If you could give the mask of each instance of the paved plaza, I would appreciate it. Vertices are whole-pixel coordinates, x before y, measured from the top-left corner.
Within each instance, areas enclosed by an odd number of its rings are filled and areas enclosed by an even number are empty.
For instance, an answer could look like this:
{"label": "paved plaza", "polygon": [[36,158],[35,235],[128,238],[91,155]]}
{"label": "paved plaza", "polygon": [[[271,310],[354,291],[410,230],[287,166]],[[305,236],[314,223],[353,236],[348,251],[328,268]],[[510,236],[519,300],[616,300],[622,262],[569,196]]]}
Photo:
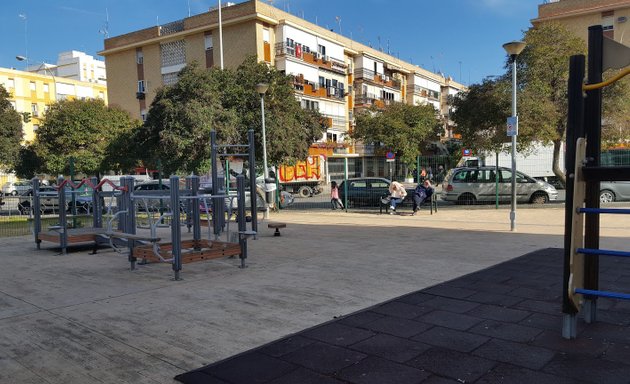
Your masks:
{"label": "paved plaza", "polygon": [[[479,209],[447,209],[430,216],[426,210],[415,216],[395,216],[364,213],[282,211],[270,219],[287,223],[279,238],[261,222],[259,238],[249,241],[248,269],[238,269],[239,260],[221,259],[183,265],[182,281],[173,281],[170,264],[151,264],[129,271],[126,257],[104,248],[93,256],[88,249],[77,249],[64,256],[50,247],[37,251],[31,237],[2,238],[0,280],[0,383],[175,383],[174,376],[218,362],[190,383],[330,383],[501,382],[501,377],[563,378],[564,382],[579,382],[574,372],[560,365],[570,350],[585,350],[592,359],[581,362],[596,373],[578,377],[585,382],[595,382],[600,369],[609,384],[630,373],[620,361],[628,361],[628,305],[605,302],[602,322],[587,327],[580,321],[580,338],[569,343],[557,339],[560,329],[559,316],[564,210],[559,207],[520,209],[517,214],[517,232],[509,232],[509,210],[486,207]],[[630,217],[618,215],[601,217],[601,248],[629,250]],[[626,263],[601,270],[614,272],[614,284],[630,283],[630,269]],[[299,340],[282,351],[268,343]],[[382,346],[393,341],[402,342],[384,357]],[[505,262],[516,263],[500,272],[489,268]],[[339,350],[351,350],[351,357],[330,358]],[[519,278],[509,283],[506,272],[517,270]],[[540,341],[543,336],[555,337],[556,344]],[[260,366],[280,367],[271,375]],[[352,339],[343,333],[348,329],[356,330]],[[394,319],[398,325],[387,325],[383,318]],[[233,371],[252,373],[234,377]],[[544,349],[543,357],[530,357]],[[515,348],[514,343],[521,343],[528,348]],[[461,340],[471,340],[462,347]]]}

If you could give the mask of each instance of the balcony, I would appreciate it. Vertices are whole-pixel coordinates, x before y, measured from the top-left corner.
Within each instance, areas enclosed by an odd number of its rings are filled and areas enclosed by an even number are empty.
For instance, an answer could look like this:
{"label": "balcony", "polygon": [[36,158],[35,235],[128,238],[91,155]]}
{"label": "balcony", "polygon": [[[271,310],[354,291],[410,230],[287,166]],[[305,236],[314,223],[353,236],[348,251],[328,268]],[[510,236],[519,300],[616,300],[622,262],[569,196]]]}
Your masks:
{"label": "balcony", "polygon": [[346,96],[345,89],[332,87],[326,87],[316,84],[304,79],[304,77],[301,73],[300,75],[292,75],[293,80],[292,84],[295,90],[296,91],[301,93],[306,96],[317,97],[322,98],[326,98],[339,101],[344,101]]}
{"label": "balcony", "polygon": [[408,88],[409,91],[414,93],[416,95],[427,98],[433,100],[439,100],[440,94],[440,92],[435,91],[427,89],[418,85],[410,85]]}
{"label": "balcony", "polygon": [[275,55],[278,57],[291,57],[299,59],[305,62],[319,67],[320,68],[328,70],[345,75],[348,67],[343,61],[327,56],[321,56],[318,52],[312,51],[305,52],[303,46],[296,44],[289,46],[285,43],[277,43],[275,47]]}
{"label": "balcony", "polygon": [[401,82],[386,75],[375,73],[374,71],[364,68],[357,68],[354,73],[356,80],[363,79],[379,85],[381,85],[400,90],[401,88]]}

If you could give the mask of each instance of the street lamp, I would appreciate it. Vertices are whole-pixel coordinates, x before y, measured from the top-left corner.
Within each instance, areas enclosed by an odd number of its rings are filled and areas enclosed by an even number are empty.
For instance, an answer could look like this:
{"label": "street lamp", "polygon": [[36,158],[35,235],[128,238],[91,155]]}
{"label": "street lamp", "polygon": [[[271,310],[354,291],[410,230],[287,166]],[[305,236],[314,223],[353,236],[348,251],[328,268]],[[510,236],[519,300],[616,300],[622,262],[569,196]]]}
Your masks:
{"label": "street lamp", "polygon": [[[260,95],[261,105],[262,134],[263,146],[263,180],[266,185],[266,180],[269,176],[268,172],[267,153],[266,140],[265,119],[264,96],[269,87],[269,85],[265,83],[260,83],[256,85],[256,92]],[[269,201],[267,201],[267,206],[265,212],[265,218],[268,219],[269,215]]]}
{"label": "street lamp", "polygon": [[[53,94],[54,96],[53,101],[56,101],[56,79],[53,73],[50,69],[46,64],[45,62],[41,62],[40,66],[35,72],[37,73],[39,70],[43,68],[44,72],[48,70],[48,72],[52,78],[53,82]],[[24,61],[28,64],[29,59],[25,56],[20,55],[16,56],[16,60],[20,61]],[[28,68],[27,66],[27,70],[28,72]]]}
{"label": "street lamp", "polygon": [[512,116],[508,120],[508,133],[511,137],[512,150],[511,151],[511,201],[510,224],[511,232],[516,230],[516,183],[516,141],[518,133],[517,97],[516,95],[517,81],[517,74],[516,60],[518,55],[522,52],[526,45],[526,43],[521,41],[513,41],[503,45],[503,47],[508,54],[512,63]]}

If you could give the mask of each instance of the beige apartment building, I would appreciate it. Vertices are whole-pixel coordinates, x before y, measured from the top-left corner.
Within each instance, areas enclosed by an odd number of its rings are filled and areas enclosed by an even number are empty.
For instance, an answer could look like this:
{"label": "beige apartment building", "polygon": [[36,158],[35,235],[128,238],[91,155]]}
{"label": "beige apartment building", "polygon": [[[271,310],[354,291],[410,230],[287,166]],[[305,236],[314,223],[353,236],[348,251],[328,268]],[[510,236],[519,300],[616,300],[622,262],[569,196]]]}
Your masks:
{"label": "beige apartment building", "polygon": [[[228,68],[237,66],[250,54],[292,76],[296,97],[304,108],[317,110],[327,118],[328,130],[311,148],[311,154],[331,156],[355,153],[356,149],[345,140],[354,123],[354,114],[358,109],[372,106],[383,107],[392,101],[433,104],[438,112],[448,117],[447,97],[466,88],[450,78],[429,71],[367,46],[281,10],[258,0],[222,7],[223,65]],[[214,10],[163,25],[148,28],[104,40],[104,50],[99,53],[105,57],[107,71],[109,102],[127,110],[134,116],[144,118],[158,88],[175,82],[178,71],[194,60],[209,68],[220,65],[220,48],[218,10]],[[373,156],[369,147],[362,147],[357,151],[360,156]],[[452,137],[452,124],[446,122],[444,137]]]}
{"label": "beige apartment building", "polygon": [[588,27],[595,25],[602,25],[604,30],[604,35],[626,45],[630,45],[630,0],[550,0],[538,6],[538,17],[530,22],[535,26],[540,23],[554,21],[563,24],[576,35],[587,41],[588,35]]}

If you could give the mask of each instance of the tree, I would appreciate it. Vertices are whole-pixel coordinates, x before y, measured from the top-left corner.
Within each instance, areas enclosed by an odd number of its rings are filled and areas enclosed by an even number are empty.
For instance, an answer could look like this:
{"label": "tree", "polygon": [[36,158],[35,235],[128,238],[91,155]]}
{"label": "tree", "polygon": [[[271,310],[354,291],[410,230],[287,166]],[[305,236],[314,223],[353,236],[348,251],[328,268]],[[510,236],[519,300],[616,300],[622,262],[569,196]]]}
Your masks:
{"label": "tree", "polygon": [[497,152],[503,150],[503,144],[509,140],[506,134],[505,123],[505,117],[510,114],[510,91],[505,80],[496,80],[486,79],[480,84],[472,84],[467,91],[455,95],[452,100],[453,109],[452,118],[457,125],[457,132],[461,134],[463,147],[472,148],[478,153],[487,152]]}
{"label": "tree", "polygon": [[43,124],[38,130],[33,145],[33,151],[40,160],[42,165],[39,171],[51,174],[69,173],[70,158],[74,159],[75,172],[93,175],[116,167],[117,163],[116,159],[128,155],[124,153],[108,154],[109,145],[119,136],[128,132],[138,125],[137,121],[132,119],[126,111],[113,107],[107,107],[102,100],[90,99],[88,100],[64,100],[51,105],[46,113]]}
{"label": "tree", "polygon": [[421,150],[427,139],[436,137],[442,130],[442,125],[433,106],[428,104],[424,105],[412,105],[401,103],[391,103],[383,111],[371,110],[366,110],[358,114],[356,118],[356,127],[352,135],[354,139],[358,139],[368,144],[374,144],[385,150],[393,151],[404,164],[414,164],[417,156],[421,154]]}
{"label": "tree", "polygon": [[[585,42],[573,34],[560,24],[551,22],[542,24],[527,31],[524,37],[527,46],[517,59],[519,134],[517,140],[518,152],[527,152],[534,143],[553,144],[554,152],[552,167],[554,174],[564,182],[565,178],[563,171],[559,167],[560,152],[566,132],[567,108],[567,88],[570,56],[585,53]],[[456,110],[454,119],[465,140],[483,149],[497,149],[499,143],[506,141],[505,132],[506,118],[511,115],[511,64],[508,57],[506,64],[507,73],[499,79],[472,86],[470,91],[455,101]]]}
{"label": "tree", "polygon": [[22,126],[22,119],[19,113],[14,110],[9,100],[9,95],[4,86],[0,85],[0,165],[7,170],[13,169],[17,160],[23,135]]}
{"label": "tree", "polygon": [[257,159],[263,158],[260,98],[255,89],[257,83],[266,83],[270,86],[265,96],[265,112],[267,151],[270,164],[278,164],[306,158],[311,143],[322,136],[324,130],[318,114],[302,109],[296,98],[288,76],[265,64],[256,62],[255,57],[249,57],[236,70],[204,69],[193,63],[184,68],[179,74],[177,83],[160,89],[150,108],[146,122],[135,136],[138,158],[151,163],[160,159],[165,172],[202,172],[208,169],[210,154],[210,131],[215,130],[220,144],[247,144],[247,130],[255,129]]}

